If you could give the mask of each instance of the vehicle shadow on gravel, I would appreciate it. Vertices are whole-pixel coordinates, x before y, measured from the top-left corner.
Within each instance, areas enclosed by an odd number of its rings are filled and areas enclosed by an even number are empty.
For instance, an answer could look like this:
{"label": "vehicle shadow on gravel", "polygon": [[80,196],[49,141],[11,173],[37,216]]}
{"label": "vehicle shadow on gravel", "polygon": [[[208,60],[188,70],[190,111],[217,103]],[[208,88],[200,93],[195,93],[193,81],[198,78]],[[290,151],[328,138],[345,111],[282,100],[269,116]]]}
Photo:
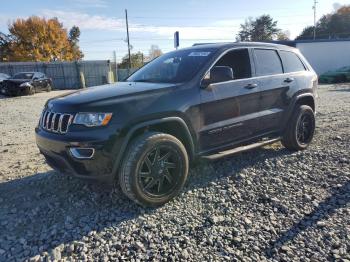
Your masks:
{"label": "vehicle shadow on gravel", "polygon": [[280,250],[282,246],[288,242],[293,240],[297,235],[306,230],[312,227],[317,227],[322,228],[328,225],[322,220],[327,220],[331,216],[340,208],[346,206],[350,201],[350,182],[346,182],[346,183],[339,187],[334,187],[331,192],[331,195],[322,202],[309,214],[305,216],[291,227],[283,233],[274,241],[271,244],[265,251],[266,258],[273,258]]}
{"label": "vehicle shadow on gravel", "polygon": [[[3,255],[11,254],[17,258],[31,257],[45,252],[52,253],[54,248],[61,246],[62,253],[71,252],[63,245],[75,241],[84,241],[84,237],[93,235],[109,227],[117,227],[121,222],[139,219],[143,213],[151,214],[158,209],[146,209],[138,206],[124,196],[118,189],[114,191],[109,187],[96,183],[92,183],[71,177],[65,176],[54,171],[39,173],[32,176],[0,183],[0,248],[6,251]],[[184,192],[197,188],[209,186],[210,182],[226,177],[239,180],[238,172],[242,169],[272,158],[277,158],[291,153],[285,149],[267,148],[261,148],[253,151],[244,153],[212,163],[201,163],[190,171],[189,181],[185,187]],[[283,237],[280,242],[285,241]]]}
{"label": "vehicle shadow on gravel", "polygon": [[132,203],[121,194],[112,190],[104,185],[92,183],[63,175],[53,171],[40,173],[27,177],[6,182],[0,183],[0,249],[6,251],[0,253],[0,261],[6,260],[9,253],[19,259],[35,256],[43,252],[52,252],[52,249],[60,245],[79,240],[95,231],[100,231],[107,227],[116,226],[126,220],[131,220],[143,212],[141,208]]}

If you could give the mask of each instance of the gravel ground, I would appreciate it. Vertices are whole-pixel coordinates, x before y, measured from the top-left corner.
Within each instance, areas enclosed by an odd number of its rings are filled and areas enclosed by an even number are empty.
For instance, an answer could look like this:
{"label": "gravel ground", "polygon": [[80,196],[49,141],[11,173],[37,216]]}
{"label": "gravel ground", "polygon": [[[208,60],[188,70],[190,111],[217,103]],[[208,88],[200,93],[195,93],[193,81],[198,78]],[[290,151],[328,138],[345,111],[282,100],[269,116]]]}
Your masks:
{"label": "gravel ground", "polygon": [[90,183],[56,173],[47,166],[36,148],[33,131],[45,100],[62,92],[57,91],[26,97],[0,99],[0,261],[35,261],[68,260],[99,261],[118,260],[185,260],[202,261],[206,260],[283,261],[350,261],[350,161],[349,157],[350,127],[350,85],[320,86],[318,104],[317,127],[315,139],[307,151],[293,153],[283,148],[279,143],[212,163],[202,163],[190,171],[189,181],[179,197],[158,209],[144,209],[129,201],[118,189],[114,191],[103,185]]}

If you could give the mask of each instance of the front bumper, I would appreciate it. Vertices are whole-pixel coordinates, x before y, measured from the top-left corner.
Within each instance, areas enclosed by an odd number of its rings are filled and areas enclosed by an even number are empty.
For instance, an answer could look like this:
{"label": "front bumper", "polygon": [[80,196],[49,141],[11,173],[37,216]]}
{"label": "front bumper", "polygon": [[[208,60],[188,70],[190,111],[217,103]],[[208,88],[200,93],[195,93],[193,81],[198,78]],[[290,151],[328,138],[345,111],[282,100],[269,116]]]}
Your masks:
{"label": "front bumper", "polygon": [[27,87],[14,86],[8,87],[5,85],[1,88],[1,92],[2,94],[11,95],[18,95],[24,93],[26,91]]}
{"label": "front bumper", "polygon": [[[63,135],[48,132],[38,127],[35,129],[36,135],[36,142],[40,151],[45,157],[47,163],[54,169],[62,173],[71,175],[82,178],[95,179],[107,181],[111,181],[114,177],[113,173],[115,154],[116,156],[115,147],[116,149],[115,143],[117,143],[116,135],[111,135],[111,130],[106,130],[98,132],[89,132],[89,137],[82,133],[72,135],[68,133]],[[83,159],[78,158],[71,152],[70,148],[94,148],[94,153],[91,158]]]}

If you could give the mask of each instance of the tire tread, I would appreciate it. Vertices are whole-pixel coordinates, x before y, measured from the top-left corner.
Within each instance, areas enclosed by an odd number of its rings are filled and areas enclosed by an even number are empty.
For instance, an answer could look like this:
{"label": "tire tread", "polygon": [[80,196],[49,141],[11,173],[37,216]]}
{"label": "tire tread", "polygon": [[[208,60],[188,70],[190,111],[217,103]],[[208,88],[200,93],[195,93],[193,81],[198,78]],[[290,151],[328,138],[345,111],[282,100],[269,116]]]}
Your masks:
{"label": "tire tread", "polygon": [[[119,175],[119,183],[123,193],[130,199],[140,205],[145,206],[146,205],[139,200],[134,191],[133,193],[131,182],[132,184],[130,173],[132,172],[132,168],[136,161],[137,161],[136,157],[138,153],[149,141],[159,139],[163,139],[165,138],[173,140],[186,152],[186,150],[182,143],[175,137],[171,135],[163,133],[157,132],[148,132],[135,138],[128,147],[127,152],[122,163],[122,166]],[[188,167],[188,162],[187,165]]]}
{"label": "tire tread", "polygon": [[308,145],[304,147],[301,147],[298,143],[295,137],[295,126],[297,123],[298,118],[300,114],[304,111],[313,111],[311,107],[307,105],[297,105],[297,107],[295,108],[291,118],[288,125],[281,142],[282,142],[283,146],[290,150],[296,151],[305,149]]}

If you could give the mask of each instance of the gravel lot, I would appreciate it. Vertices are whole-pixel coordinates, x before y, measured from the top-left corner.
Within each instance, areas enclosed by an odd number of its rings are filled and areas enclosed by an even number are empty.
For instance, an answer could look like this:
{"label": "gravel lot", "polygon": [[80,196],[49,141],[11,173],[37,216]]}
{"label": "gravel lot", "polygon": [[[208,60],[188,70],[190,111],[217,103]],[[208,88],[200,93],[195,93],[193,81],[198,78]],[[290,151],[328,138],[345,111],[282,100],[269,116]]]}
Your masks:
{"label": "gravel lot", "polygon": [[38,94],[30,97],[0,98],[0,261],[84,260],[89,261],[128,260],[187,260],[202,261],[206,260],[283,261],[350,261],[350,85],[330,86],[319,87],[317,126],[314,142],[307,151],[293,153],[281,147],[279,143],[212,163],[202,163],[190,171],[190,178],[181,195],[161,208],[153,209],[144,209],[130,202],[118,189],[114,191],[104,185],[89,183],[54,172],[46,165],[35,144],[34,129],[45,100],[63,91]]}

